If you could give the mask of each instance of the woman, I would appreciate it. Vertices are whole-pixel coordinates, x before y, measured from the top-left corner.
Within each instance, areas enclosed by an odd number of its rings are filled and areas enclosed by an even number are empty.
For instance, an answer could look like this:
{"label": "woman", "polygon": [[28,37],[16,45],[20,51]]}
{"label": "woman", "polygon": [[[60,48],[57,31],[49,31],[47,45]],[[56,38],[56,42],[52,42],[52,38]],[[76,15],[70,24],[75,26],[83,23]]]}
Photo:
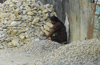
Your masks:
{"label": "woman", "polygon": [[59,43],[67,42],[67,35],[66,30],[64,25],[57,17],[53,16],[50,18],[52,25],[53,23],[53,27],[51,28],[49,33],[45,39],[49,38],[50,36],[51,38],[52,39],[50,40],[55,41]]}

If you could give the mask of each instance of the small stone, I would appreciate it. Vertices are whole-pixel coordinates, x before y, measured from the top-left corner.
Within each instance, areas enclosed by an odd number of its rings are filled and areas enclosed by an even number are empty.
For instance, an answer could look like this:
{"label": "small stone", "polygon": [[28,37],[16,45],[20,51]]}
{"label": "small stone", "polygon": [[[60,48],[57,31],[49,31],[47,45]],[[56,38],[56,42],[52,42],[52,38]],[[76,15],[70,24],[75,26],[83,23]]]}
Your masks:
{"label": "small stone", "polygon": [[17,11],[13,11],[13,12],[18,19],[19,17],[19,15]]}
{"label": "small stone", "polygon": [[31,16],[33,15],[33,12],[28,12],[27,14]]}
{"label": "small stone", "polygon": [[39,20],[39,17],[38,17],[34,19],[32,23],[32,24],[36,24]]}
{"label": "small stone", "polygon": [[20,42],[20,46],[23,46],[25,44],[22,42]]}
{"label": "small stone", "polygon": [[18,38],[14,38],[11,43],[12,43],[13,46],[16,47],[19,45],[19,41]]}
{"label": "small stone", "polygon": [[48,31],[51,29],[46,25],[44,25],[44,29]]}
{"label": "small stone", "polygon": [[7,26],[14,26],[12,27],[17,26],[21,23],[19,22],[13,21],[13,23],[12,21],[10,25]]}
{"label": "small stone", "polygon": [[18,36],[22,39],[26,38],[25,37],[25,33],[22,33]]}
{"label": "small stone", "polygon": [[50,23],[48,22],[44,23],[51,28],[52,27],[54,26]]}
{"label": "small stone", "polygon": [[8,46],[8,48],[12,48],[13,46],[11,42],[7,44]]}

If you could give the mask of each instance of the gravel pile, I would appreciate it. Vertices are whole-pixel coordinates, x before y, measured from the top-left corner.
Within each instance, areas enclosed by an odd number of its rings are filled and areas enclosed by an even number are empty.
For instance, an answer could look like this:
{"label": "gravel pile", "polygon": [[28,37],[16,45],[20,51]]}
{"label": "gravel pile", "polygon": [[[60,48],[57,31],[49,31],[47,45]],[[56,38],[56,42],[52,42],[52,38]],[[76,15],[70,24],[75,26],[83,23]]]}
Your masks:
{"label": "gravel pile", "polygon": [[36,65],[40,65],[38,64],[43,65],[100,65],[100,41],[96,40],[86,40],[88,41],[79,42],[81,41],[73,42],[64,46],[59,47],[59,48],[54,50],[50,53],[44,57],[40,58],[42,59],[37,60]]}
{"label": "gravel pile", "polygon": [[[17,64],[21,64],[21,65],[23,64],[26,63],[27,65],[100,65],[100,41],[99,40],[92,39],[92,40],[77,41],[77,42],[73,42],[69,44],[66,44],[66,45],[61,45],[61,44],[55,42],[53,42],[49,40],[39,40],[34,42],[30,44],[27,44],[21,47],[16,47],[16,48],[7,48],[7,49],[5,49],[6,52],[8,55],[5,54],[8,57],[8,59],[10,59],[9,57],[14,58],[16,55],[17,59],[15,58],[13,63],[11,63],[13,65],[13,64],[17,65]],[[2,49],[4,54],[5,53],[4,50]],[[23,63],[21,64],[21,61],[23,61]],[[26,62],[24,62],[24,58]],[[13,61],[13,60],[10,60],[10,61]],[[20,61],[17,61],[17,60],[20,60]],[[2,53],[1,54],[3,56]],[[19,56],[18,54],[20,54]],[[20,58],[21,55],[21,58]],[[26,58],[28,58],[26,59]],[[29,59],[27,60],[27,59]],[[13,54],[14,54],[14,55]],[[18,57],[17,56],[18,56]],[[1,57],[2,58],[2,57]],[[1,59],[0,59],[1,60]]]}
{"label": "gravel pile", "polygon": [[50,40],[40,40],[38,41],[34,41],[33,43],[24,45],[24,46],[17,48],[19,47],[14,48],[10,48],[13,49],[10,51],[15,52],[15,51],[18,52],[24,52],[30,54],[32,54],[38,56],[42,56],[42,57],[48,54],[54,50],[59,48],[61,45],[62,47],[62,45],[56,42],[54,42]]}

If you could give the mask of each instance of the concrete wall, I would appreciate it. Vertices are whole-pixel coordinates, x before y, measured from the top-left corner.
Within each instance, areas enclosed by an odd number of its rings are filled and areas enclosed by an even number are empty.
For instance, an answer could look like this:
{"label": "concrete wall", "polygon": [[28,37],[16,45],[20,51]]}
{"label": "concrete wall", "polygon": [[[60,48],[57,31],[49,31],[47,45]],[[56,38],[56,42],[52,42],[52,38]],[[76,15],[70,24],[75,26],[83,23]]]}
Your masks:
{"label": "concrete wall", "polygon": [[71,25],[70,23],[70,28],[71,36],[69,37],[71,37],[70,41],[80,40],[84,40],[87,39],[88,23],[89,19],[89,15],[91,12],[91,6],[90,8],[91,4],[89,0],[70,0],[69,4],[70,8],[70,14],[72,21]]}
{"label": "concrete wall", "polygon": [[70,16],[71,20],[70,27],[70,42],[78,40],[82,40],[87,39],[87,36],[88,26],[89,15],[91,12],[90,13],[91,9],[90,5],[91,6],[90,0],[40,0],[45,4],[49,4],[47,3],[52,4],[53,4],[56,12],[58,16],[58,18],[63,22],[67,22],[65,21],[67,17],[66,17],[65,13],[66,13]]}

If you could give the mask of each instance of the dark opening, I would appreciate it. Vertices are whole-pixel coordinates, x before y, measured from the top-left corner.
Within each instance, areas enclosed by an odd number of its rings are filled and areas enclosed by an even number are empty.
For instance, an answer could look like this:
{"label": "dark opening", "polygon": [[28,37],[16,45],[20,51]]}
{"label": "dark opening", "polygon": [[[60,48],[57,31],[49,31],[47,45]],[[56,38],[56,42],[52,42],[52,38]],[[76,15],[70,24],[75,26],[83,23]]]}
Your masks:
{"label": "dark opening", "polygon": [[97,3],[99,1],[97,0],[90,0],[92,4],[93,3]]}
{"label": "dark opening", "polygon": [[95,0],[90,0],[91,3],[95,3]]}
{"label": "dark opening", "polygon": [[92,4],[93,3],[95,3],[95,0],[93,0]]}

